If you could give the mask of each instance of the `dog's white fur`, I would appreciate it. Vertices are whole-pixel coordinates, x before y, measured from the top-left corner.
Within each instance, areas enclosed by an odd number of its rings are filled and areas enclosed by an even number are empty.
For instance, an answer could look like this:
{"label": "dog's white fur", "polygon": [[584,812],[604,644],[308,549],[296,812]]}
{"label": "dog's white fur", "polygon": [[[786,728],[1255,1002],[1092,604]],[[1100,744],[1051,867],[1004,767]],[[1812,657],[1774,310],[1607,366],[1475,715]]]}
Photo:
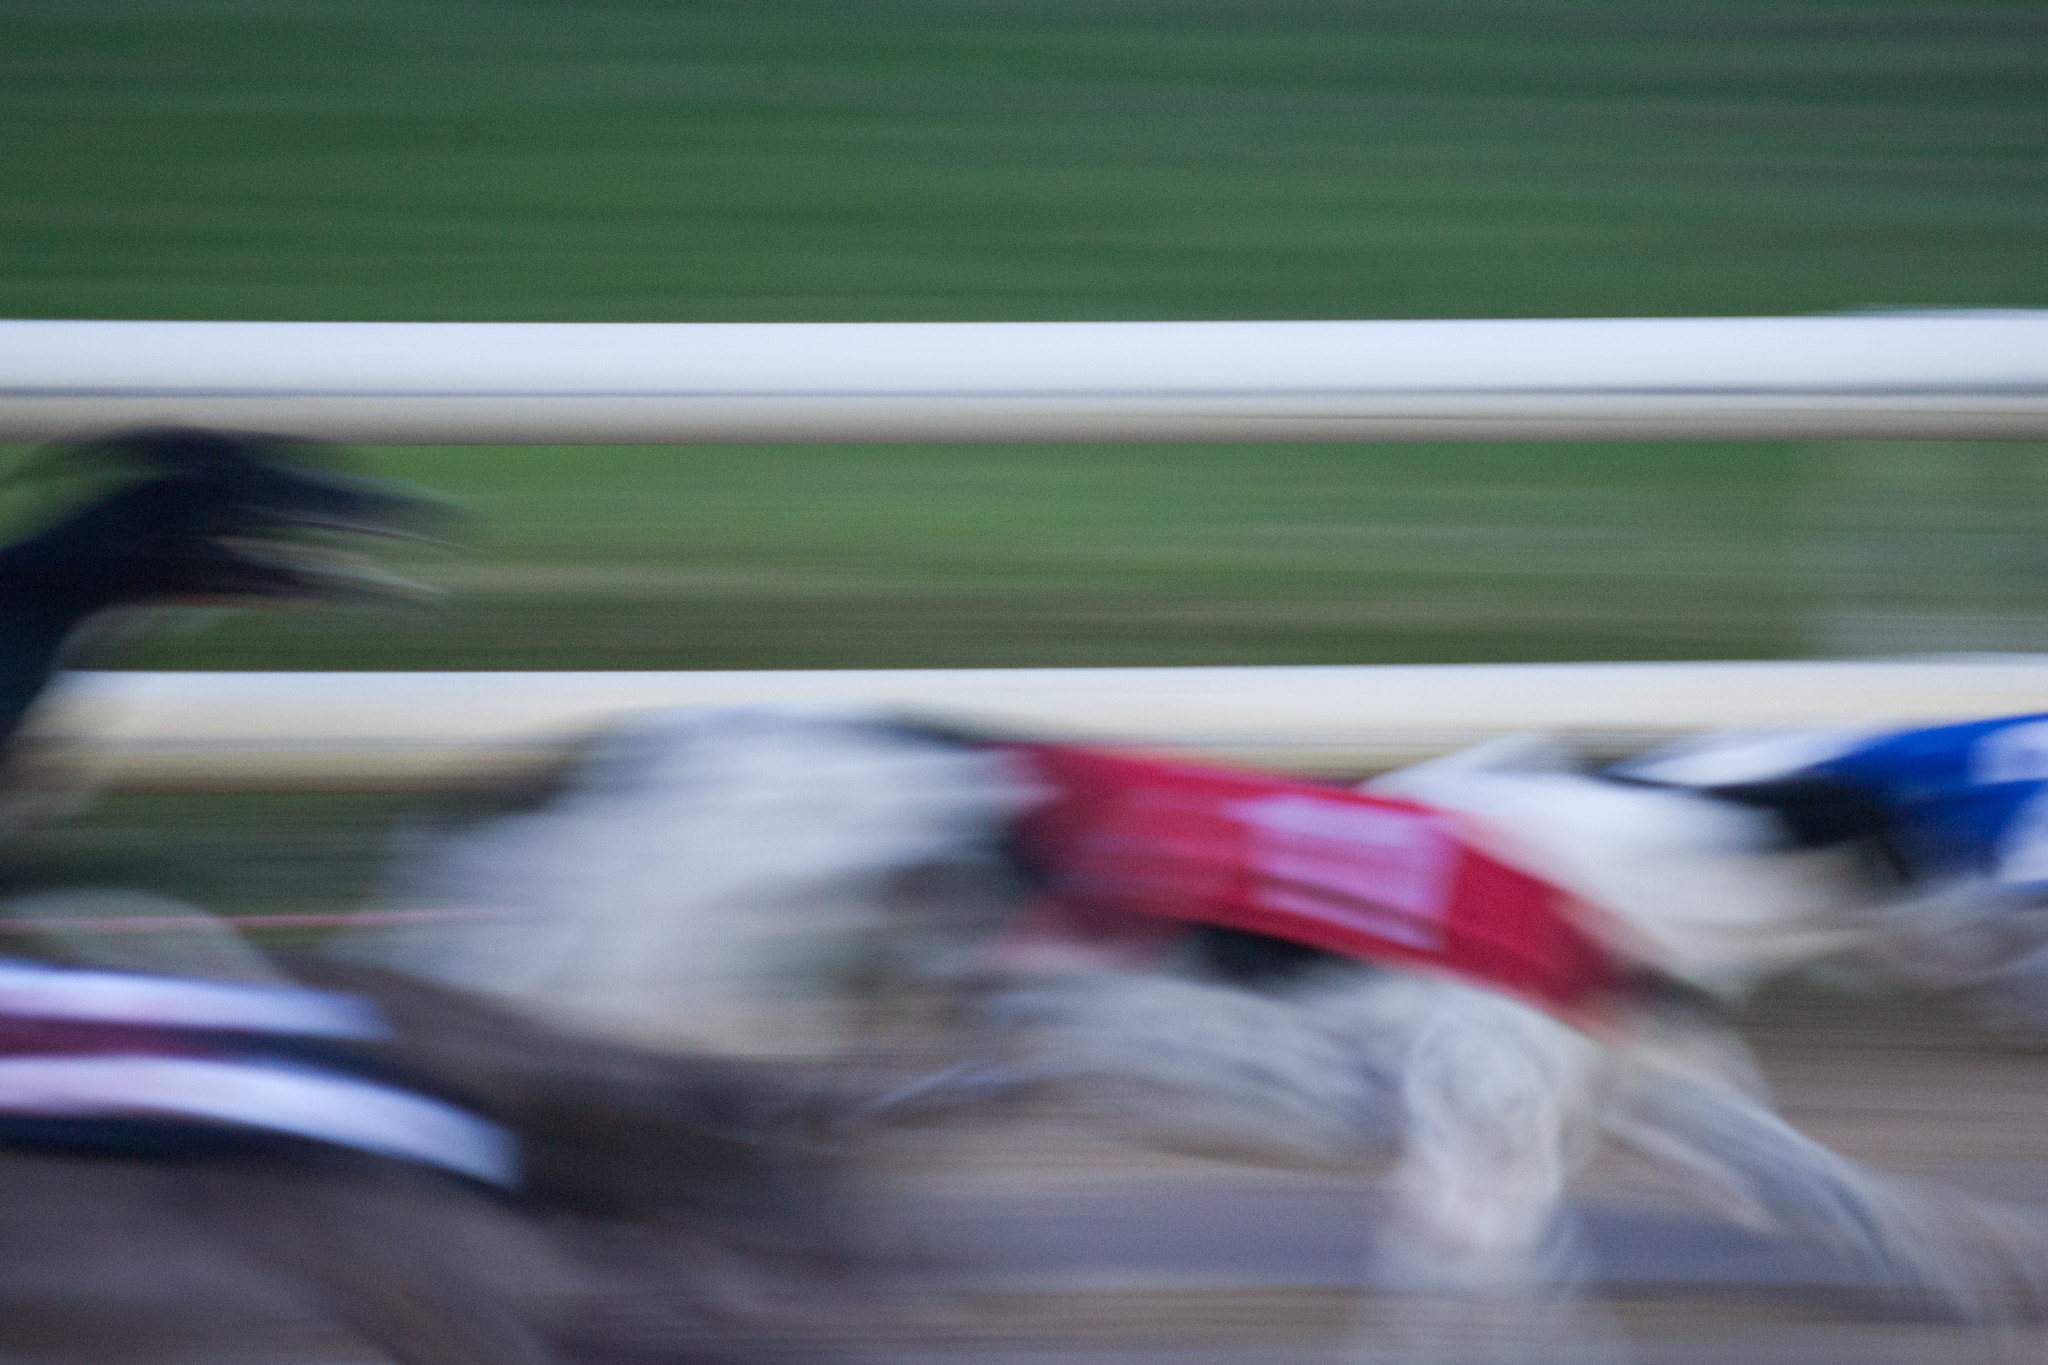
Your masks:
{"label": "dog's white fur", "polygon": [[480,917],[364,930],[349,937],[340,951],[496,998],[568,1026],[635,1044],[703,1048],[756,1056],[829,1054],[846,1046],[853,1024],[852,983],[869,965],[890,920],[895,883],[908,869],[978,856],[1030,794],[1000,760],[841,708],[731,708],[654,713],[601,737],[566,789],[539,811],[486,821],[451,838],[426,839],[395,862],[387,902],[401,908],[478,909]]}

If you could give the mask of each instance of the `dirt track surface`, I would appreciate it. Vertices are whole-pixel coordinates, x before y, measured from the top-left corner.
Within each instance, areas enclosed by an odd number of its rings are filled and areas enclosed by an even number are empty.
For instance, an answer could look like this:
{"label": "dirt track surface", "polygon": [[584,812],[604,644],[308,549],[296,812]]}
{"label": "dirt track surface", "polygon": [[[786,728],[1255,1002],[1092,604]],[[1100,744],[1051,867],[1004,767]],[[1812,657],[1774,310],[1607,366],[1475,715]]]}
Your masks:
{"label": "dirt track surface", "polygon": [[[954,1268],[960,1315],[922,1342],[893,1342],[882,1357],[916,1365],[974,1361],[982,1365],[1125,1365],[1448,1361],[1498,1357],[1409,1351],[1375,1337],[1373,1323],[1388,1301],[1365,1276],[1377,1205],[1370,1178],[1260,1171],[1120,1147],[1055,1119],[982,1130],[906,1183],[899,1213],[934,1261]],[[2041,1360],[2048,1337],[2034,1327],[1994,1330],[1947,1323],[1918,1299],[1821,1247],[1733,1227],[1685,1200],[1683,1189],[1638,1166],[1598,1162],[1578,1192],[1600,1305],[1590,1317],[1607,1346],[1654,1365],[1730,1360],[1847,1362]],[[1859,1161],[1972,1196],[2015,1204],[2048,1218],[2048,1049],[2000,1041],[1940,1009],[1809,993],[1765,1004],[1745,1022],[1785,1112],[1803,1130]],[[1529,1361],[1569,1358],[1535,1351]]]}
{"label": "dirt track surface", "polygon": [[[1366,1281],[1378,1204],[1369,1174],[1264,1171],[1117,1144],[1055,1114],[1035,1114],[902,1140],[887,1162],[884,1243],[921,1270],[862,1288],[845,1311],[816,1299],[797,1309],[811,1324],[763,1322],[766,1354],[735,1357],[753,1365],[1226,1365],[1447,1365],[1503,1356],[1404,1349],[1375,1326],[1399,1302]],[[1680,1188],[1616,1160],[1597,1164],[1579,1191],[1598,1302],[1583,1318],[1609,1353],[1574,1357],[1546,1350],[1515,1358],[1530,1362],[1585,1359],[1679,1365],[1729,1360],[1857,1365],[2043,1359],[2048,1332],[2032,1326],[1999,1332],[1954,1324],[1822,1248],[1734,1227],[1687,1203]],[[2048,1049],[1999,1043],[1942,1012],[1834,996],[1776,1001],[1746,1022],[1786,1112],[1801,1128],[1857,1160],[1977,1196],[2026,1206],[2048,1221]],[[177,1294],[236,1286],[220,1337],[206,1349],[164,1356],[138,1340],[135,1361],[356,1365],[373,1358],[351,1341],[313,1326],[285,1288],[222,1279],[232,1268],[179,1264]],[[137,1251],[130,1288],[146,1301],[163,1269]],[[705,1358],[648,1342],[636,1365]],[[35,1273],[46,1294],[66,1273],[52,1260]],[[0,1295],[19,1305],[35,1285],[0,1282]],[[64,1358],[61,1349],[0,1362]]]}

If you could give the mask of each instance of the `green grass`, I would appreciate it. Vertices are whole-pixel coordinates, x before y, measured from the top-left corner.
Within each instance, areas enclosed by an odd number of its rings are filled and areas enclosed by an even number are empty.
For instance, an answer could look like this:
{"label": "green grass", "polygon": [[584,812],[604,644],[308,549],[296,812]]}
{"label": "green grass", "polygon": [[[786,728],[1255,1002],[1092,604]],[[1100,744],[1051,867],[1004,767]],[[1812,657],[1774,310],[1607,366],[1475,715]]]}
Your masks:
{"label": "green grass", "polygon": [[1417,4],[1092,0],[647,0],[637,3],[356,0],[13,0],[0,15],[0,161],[6,168],[0,308],[15,316],[670,319],[1322,317],[1780,313],[1886,304],[2048,303],[2040,256],[2048,103],[2048,19],[2037,4],[1640,4],[1633,0]]}
{"label": "green grass", "polygon": [[442,449],[393,458],[411,476],[456,492],[473,512],[477,558],[419,562],[417,576],[454,585],[445,607],[405,613],[250,614],[147,646],[150,663],[200,666],[241,659],[282,667],[836,667],[1391,661],[1475,658],[1756,656],[1795,647],[1781,568],[1785,491],[1800,459],[1776,447],[1589,447],[1530,454],[1508,447],[957,448]]}
{"label": "green grass", "polygon": [[[353,909],[377,889],[394,823],[420,804],[419,797],[364,793],[169,794],[127,793],[100,797],[91,807],[10,831],[5,861],[0,863],[0,897],[71,887],[140,887],[227,914],[298,912],[336,913]],[[0,952],[13,953],[26,946],[18,941],[0,942]]]}

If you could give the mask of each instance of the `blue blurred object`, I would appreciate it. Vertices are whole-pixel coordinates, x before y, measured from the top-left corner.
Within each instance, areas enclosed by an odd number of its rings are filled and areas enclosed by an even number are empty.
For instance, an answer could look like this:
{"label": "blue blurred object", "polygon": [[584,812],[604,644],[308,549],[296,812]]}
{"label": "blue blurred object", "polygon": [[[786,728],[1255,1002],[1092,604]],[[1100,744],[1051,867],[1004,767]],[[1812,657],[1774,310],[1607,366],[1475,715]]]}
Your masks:
{"label": "blue blurred object", "polygon": [[1775,810],[1795,842],[1818,846],[1862,836],[1878,839],[1900,878],[1916,885],[1980,878],[2008,889],[2048,887],[2048,712],[1904,730],[1826,732],[1752,740],[1708,741],[1618,766],[1612,773],[1624,779],[1690,786],[1736,802]]}

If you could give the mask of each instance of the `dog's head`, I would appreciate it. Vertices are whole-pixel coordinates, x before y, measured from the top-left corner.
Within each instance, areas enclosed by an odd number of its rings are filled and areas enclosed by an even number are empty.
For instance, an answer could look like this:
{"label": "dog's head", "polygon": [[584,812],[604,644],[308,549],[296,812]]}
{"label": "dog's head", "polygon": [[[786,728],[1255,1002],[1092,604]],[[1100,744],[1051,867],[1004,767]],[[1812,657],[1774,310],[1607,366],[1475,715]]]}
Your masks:
{"label": "dog's head", "polygon": [[7,551],[14,576],[57,601],[88,610],[124,605],[378,599],[417,589],[351,552],[362,536],[412,537],[450,515],[449,507],[411,490],[352,474],[322,462],[319,448],[281,438],[165,428],[125,434],[47,454],[31,471],[45,473],[108,467],[131,477]]}

